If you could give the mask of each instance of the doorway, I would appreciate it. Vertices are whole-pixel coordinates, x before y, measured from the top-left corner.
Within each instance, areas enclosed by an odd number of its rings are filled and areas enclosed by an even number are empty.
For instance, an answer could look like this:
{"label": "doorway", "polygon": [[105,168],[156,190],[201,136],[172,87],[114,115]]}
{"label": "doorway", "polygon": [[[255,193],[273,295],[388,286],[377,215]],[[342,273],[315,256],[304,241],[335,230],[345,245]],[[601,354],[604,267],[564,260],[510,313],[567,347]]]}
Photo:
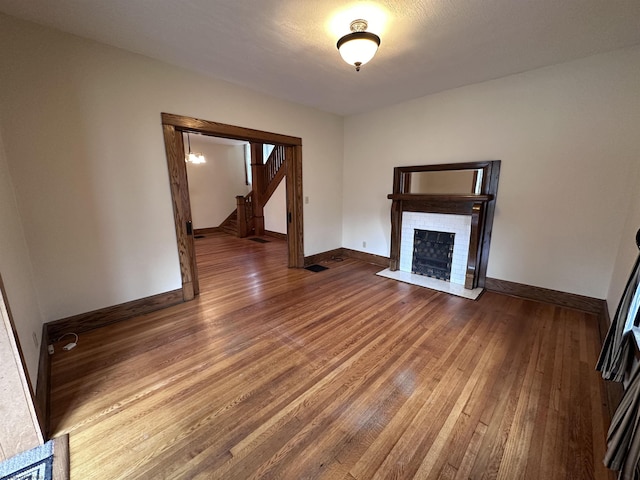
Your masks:
{"label": "doorway", "polygon": [[199,289],[188,184],[184,154],[183,133],[196,133],[257,143],[267,143],[285,146],[285,178],[287,221],[288,268],[304,268],[302,185],[302,142],[300,138],[256,130],[167,113],[162,113],[162,123],[169,176],[182,284],[183,301],[187,301],[192,299],[199,293]]}

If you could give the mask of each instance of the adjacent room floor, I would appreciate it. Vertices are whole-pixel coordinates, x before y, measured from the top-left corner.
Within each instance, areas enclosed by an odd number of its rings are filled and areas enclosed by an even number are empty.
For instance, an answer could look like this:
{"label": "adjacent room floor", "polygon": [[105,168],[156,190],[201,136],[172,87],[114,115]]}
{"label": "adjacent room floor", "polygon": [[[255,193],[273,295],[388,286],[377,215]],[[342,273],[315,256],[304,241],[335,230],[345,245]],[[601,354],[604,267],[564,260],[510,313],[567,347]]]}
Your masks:
{"label": "adjacent room floor", "polygon": [[71,479],[352,479],[614,479],[602,464],[609,420],[603,381],[594,369],[600,346],[596,317],[586,313],[486,292],[476,302],[374,275],[381,267],[349,259],[325,263],[330,269],[319,272],[286,268],[286,242],[275,240],[262,244],[220,233],[196,240],[201,292],[197,300],[82,334],[76,349],[54,355],[52,362],[52,433],[70,433]]}

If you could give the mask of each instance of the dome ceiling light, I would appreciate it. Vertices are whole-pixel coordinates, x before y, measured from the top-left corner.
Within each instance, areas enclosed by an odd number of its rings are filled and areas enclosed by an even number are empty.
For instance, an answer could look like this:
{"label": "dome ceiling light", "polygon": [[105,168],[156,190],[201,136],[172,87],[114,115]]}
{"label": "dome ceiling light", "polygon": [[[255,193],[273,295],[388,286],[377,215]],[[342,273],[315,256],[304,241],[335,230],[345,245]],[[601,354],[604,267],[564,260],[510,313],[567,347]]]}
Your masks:
{"label": "dome ceiling light", "polygon": [[337,47],[341,55],[345,62],[356,67],[356,71],[360,71],[360,67],[370,61],[374,56],[380,44],[380,37],[375,34],[365,31],[368,25],[367,21],[362,19],[358,19],[351,22],[350,27],[352,33],[350,33],[340,38],[337,43]]}

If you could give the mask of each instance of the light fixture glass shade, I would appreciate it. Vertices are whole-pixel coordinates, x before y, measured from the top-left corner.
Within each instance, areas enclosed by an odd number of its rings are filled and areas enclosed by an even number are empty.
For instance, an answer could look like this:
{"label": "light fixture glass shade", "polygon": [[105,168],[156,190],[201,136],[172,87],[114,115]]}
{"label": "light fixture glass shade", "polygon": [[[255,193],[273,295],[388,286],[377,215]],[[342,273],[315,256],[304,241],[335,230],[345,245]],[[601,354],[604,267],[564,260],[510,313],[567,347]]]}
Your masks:
{"label": "light fixture glass shade", "polygon": [[199,164],[206,163],[206,161],[204,155],[197,153],[190,152],[187,156],[186,161],[194,164]]}
{"label": "light fixture glass shade", "polygon": [[373,58],[380,44],[380,38],[375,34],[368,32],[353,32],[342,37],[337,43],[337,47],[342,57],[346,63],[354,65],[358,71],[361,65],[365,64]]}
{"label": "light fixture glass shade", "polygon": [[200,153],[195,153],[191,151],[190,141],[190,137],[188,131],[187,133],[188,153],[185,154],[185,162],[189,163],[198,164],[202,164],[206,162],[204,155]]}

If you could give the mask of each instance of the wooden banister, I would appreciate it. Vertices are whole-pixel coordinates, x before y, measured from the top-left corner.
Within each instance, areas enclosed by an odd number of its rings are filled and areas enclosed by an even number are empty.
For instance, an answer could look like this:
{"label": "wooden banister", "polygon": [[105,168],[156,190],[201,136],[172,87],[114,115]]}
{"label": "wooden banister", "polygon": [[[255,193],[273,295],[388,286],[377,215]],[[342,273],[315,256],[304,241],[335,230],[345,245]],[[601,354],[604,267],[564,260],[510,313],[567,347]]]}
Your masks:
{"label": "wooden banister", "polygon": [[241,238],[247,237],[253,229],[253,192],[251,192],[245,196],[236,196],[237,206],[237,220],[238,236]]}
{"label": "wooden banister", "polygon": [[272,151],[264,165],[263,173],[264,177],[263,188],[264,188],[263,193],[266,193],[270,185],[277,175],[285,161],[285,147],[282,145],[275,145]]}

